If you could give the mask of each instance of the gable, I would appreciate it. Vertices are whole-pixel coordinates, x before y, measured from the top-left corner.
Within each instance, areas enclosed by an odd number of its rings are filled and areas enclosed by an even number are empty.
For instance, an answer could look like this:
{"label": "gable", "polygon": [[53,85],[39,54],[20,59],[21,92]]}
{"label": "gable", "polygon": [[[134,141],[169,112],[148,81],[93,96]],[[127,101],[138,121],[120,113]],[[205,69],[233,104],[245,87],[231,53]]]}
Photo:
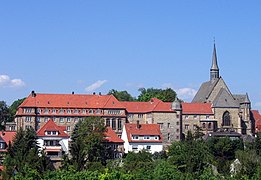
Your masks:
{"label": "gable", "polygon": [[215,108],[217,107],[222,108],[220,107],[225,108],[223,107],[230,108],[235,108],[233,107],[239,108],[238,103],[231,94],[231,93],[226,90],[228,89],[222,88],[221,88],[213,102],[213,107]]}

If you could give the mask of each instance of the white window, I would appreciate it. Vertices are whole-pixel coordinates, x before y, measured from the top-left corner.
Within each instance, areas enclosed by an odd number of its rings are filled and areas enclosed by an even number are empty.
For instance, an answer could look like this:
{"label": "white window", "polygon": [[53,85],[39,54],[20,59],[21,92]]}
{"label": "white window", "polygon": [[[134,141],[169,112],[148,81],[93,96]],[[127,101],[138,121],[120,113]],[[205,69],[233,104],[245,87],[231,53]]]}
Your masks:
{"label": "white window", "polygon": [[52,109],[52,114],[56,114],[56,109]]}
{"label": "white window", "polygon": [[60,117],[60,121],[59,119],[60,123],[63,123],[64,122],[64,118],[62,117]]}
{"label": "white window", "polygon": [[148,144],[146,147],[147,150],[150,150],[151,148],[150,144],[149,146]]}
{"label": "white window", "polygon": [[134,140],[138,140],[140,138],[137,136],[132,136],[133,141]]}
{"label": "white window", "polygon": [[62,110],[61,108],[59,111],[59,114],[63,114],[64,112],[63,108]]}
{"label": "white window", "polygon": [[144,136],[144,140],[149,140],[150,138],[150,136]]}
{"label": "white window", "polygon": [[138,118],[143,118],[143,114],[138,114]]}
{"label": "white window", "polygon": [[167,127],[170,128],[170,123],[169,124],[168,122]]}
{"label": "white window", "polygon": [[209,119],[210,116],[208,115],[206,115],[206,119]]}
{"label": "white window", "polygon": [[187,115],[185,115],[185,119],[188,119],[190,117]]}
{"label": "white window", "polygon": [[157,140],[158,140],[158,136],[154,136],[154,139]]}
{"label": "white window", "polygon": [[69,109],[67,109],[67,114],[71,114],[71,110]]}
{"label": "white window", "polygon": [[71,118],[69,117],[67,117],[67,122],[71,122]]}
{"label": "white window", "polygon": [[189,129],[189,124],[185,124],[185,129]]}
{"label": "white window", "polygon": [[129,114],[128,116],[129,118],[133,119],[134,115],[135,114]]}
{"label": "white window", "polygon": [[78,114],[79,113],[78,109],[75,109],[74,112],[74,114]]}
{"label": "white window", "polygon": [[41,114],[41,109],[39,108],[37,108],[37,114]]}
{"label": "white window", "polygon": [[198,119],[196,118],[199,116],[195,115],[193,117],[194,119]]}
{"label": "white window", "polygon": [[133,145],[132,148],[132,150],[138,150],[138,145]]}
{"label": "white window", "polygon": [[97,109],[96,112],[96,114],[101,114],[101,110],[99,109]]}
{"label": "white window", "polygon": [[91,108],[89,111],[89,114],[93,114],[93,110]]}
{"label": "white window", "polygon": [[48,114],[49,112],[49,111],[46,107],[44,110],[44,114]]}
{"label": "white window", "polygon": [[78,122],[79,120],[78,116],[77,118],[76,116],[74,119],[74,122]]}
{"label": "white window", "polygon": [[27,122],[31,122],[31,117],[30,116],[26,116],[25,121]]}
{"label": "white window", "polygon": [[82,111],[82,114],[86,114],[86,110],[84,108]]}
{"label": "white window", "polygon": [[71,129],[70,125],[69,127],[68,125],[66,128],[66,132],[67,130],[69,132]]}
{"label": "white window", "polygon": [[41,122],[41,118],[39,117],[37,117],[37,122],[40,123]]}
{"label": "white window", "polygon": [[48,121],[48,117],[45,117],[44,120],[44,122],[47,122]]}

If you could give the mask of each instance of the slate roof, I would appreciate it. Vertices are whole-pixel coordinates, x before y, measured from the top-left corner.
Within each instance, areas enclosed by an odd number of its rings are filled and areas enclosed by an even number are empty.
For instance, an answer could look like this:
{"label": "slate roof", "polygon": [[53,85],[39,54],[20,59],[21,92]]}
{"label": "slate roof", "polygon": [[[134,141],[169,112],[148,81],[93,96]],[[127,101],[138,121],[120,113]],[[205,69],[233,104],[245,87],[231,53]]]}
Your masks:
{"label": "slate roof", "polygon": [[194,103],[199,102],[197,103],[202,103],[207,102],[207,98],[210,94],[215,86],[219,80],[221,78],[217,79],[216,79],[209,81],[203,83],[198,91],[192,101]]}
{"label": "slate roof", "polygon": [[225,88],[221,88],[219,92],[213,102],[213,107],[218,107],[222,108],[227,107],[225,108],[235,107],[239,107],[239,104],[238,103],[234,98]]}

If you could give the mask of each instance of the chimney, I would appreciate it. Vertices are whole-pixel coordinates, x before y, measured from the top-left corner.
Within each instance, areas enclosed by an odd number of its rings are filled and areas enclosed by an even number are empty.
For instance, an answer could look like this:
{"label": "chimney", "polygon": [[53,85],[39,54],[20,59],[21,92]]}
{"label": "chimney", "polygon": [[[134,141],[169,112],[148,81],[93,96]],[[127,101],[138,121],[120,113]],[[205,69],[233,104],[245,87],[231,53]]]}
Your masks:
{"label": "chimney", "polygon": [[36,97],[36,94],[34,90],[31,92],[31,96],[33,97]]}
{"label": "chimney", "polygon": [[94,95],[97,93],[93,92],[93,96]]}
{"label": "chimney", "polygon": [[137,121],[137,129],[140,129],[141,126],[138,119]]}
{"label": "chimney", "polygon": [[74,91],[72,91],[72,94],[74,94]]}
{"label": "chimney", "polygon": [[99,94],[100,95],[102,95],[100,91]]}

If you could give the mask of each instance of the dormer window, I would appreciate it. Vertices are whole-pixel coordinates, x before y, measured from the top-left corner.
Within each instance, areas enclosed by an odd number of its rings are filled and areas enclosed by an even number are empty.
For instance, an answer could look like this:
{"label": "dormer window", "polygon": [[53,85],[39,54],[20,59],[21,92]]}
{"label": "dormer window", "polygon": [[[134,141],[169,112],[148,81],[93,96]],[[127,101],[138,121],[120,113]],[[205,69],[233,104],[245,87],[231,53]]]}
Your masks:
{"label": "dormer window", "polygon": [[78,114],[79,113],[78,109],[75,109],[74,112],[76,114]]}
{"label": "dormer window", "polygon": [[149,140],[150,138],[150,136],[144,136],[144,140]]}
{"label": "dormer window", "polygon": [[52,113],[55,114],[56,113],[56,109],[52,109]]}
{"label": "dormer window", "polygon": [[82,114],[86,114],[86,110],[84,108],[82,111]]}
{"label": "dormer window", "polygon": [[48,135],[58,135],[58,131],[46,131],[45,134]]}
{"label": "dormer window", "polygon": [[71,114],[71,110],[69,109],[67,109],[67,114]]}
{"label": "dormer window", "polygon": [[133,141],[134,140],[138,140],[139,138],[140,137],[133,135],[135,136],[132,136]]}
{"label": "dormer window", "polygon": [[62,110],[61,108],[59,111],[60,114],[63,114],[64,112],[63,108]]}
{"label": "dormer window", "polygon": [[45,108],[44,110],[44,114],[48,114],[48,108]]}
{"label": "dormer window", "polygon": [[157,140],[159,139],[158,136],[154,136],[154,139]]}

